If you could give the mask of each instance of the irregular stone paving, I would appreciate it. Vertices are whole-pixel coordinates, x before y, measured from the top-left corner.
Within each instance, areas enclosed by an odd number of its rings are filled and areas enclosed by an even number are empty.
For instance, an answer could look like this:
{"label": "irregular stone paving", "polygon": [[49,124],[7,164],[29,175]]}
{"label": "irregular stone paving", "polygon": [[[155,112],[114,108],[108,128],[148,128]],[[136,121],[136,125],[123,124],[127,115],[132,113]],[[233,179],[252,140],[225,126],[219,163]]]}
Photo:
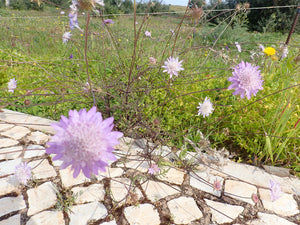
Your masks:
{"label": "irregular stone paving", "polygon": [[[179,159],[178,154],[171,151],[168,147],[151,144],[142,139],[136,140],[124,137],[116,148],[117,162],[112,163],[106,172],[88,179],[81,174],[75,180],[70,169],[59,170],[60,161],[52,161],[50,156],[45,155],[45,145],[54,132],[50,125],[53,121],[8,110],[4,110],[0,115],[0,225],[80,225],[91,224],[114,225],[118,224],[131,225],[188,224],[210,224],[287,225],[300,224],[300,179],[291,176],[283,177],[270,174],[264,170],[253,166],[236,163],[224,158],[207,155],[201,152],[189,153],[183,158]],[[26,186],[19,184],[14,175],[14,167],[23,161],[32,167],[33,178]],[[271,201],[269,185],[270,180],[280,183],[282,191],[281,197],[275,201]],[[149,175],[148,170],[152,163],[159,164],[161,169],[158,175]],[[256,204],[252,199],[253,194],[257,195],[258,200]],[[214,184],[219,182],[220,188],[214,188]]]}

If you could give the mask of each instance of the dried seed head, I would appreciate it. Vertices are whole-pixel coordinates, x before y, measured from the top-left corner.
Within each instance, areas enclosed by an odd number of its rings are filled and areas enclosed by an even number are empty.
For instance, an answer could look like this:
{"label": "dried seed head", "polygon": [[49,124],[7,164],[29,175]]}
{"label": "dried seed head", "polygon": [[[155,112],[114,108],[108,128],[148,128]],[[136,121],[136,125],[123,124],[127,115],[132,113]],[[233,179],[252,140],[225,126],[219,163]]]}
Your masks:
{"label": "dried seed head", "polygon": [[31,103],[31,101],[27,99],[27,100],[24,101],[25,106],[26,105],[30,105]]}
{"label": "dried seed head", "polygon": [[160,122],[157,118],[153,120],[153,122],[155,125],[159,125],[160,123]]}
{"label": "dried seed head", "polygon": [[236,5],[236,9],[237,11],[241,10],[241,5],[239,4]]}
{"label": "dried seed head", "polygon": [[95,5],[95,4],[94,0],[78,0],[78,4],[80,9],[84,11],[89,11],[93,9]]}
{"label": "dried seed head", "polygon": [[245,2],[243,6],[244,8],[245,9],[251,8],[250,7],[250,3],[246,2],[246,4]]}

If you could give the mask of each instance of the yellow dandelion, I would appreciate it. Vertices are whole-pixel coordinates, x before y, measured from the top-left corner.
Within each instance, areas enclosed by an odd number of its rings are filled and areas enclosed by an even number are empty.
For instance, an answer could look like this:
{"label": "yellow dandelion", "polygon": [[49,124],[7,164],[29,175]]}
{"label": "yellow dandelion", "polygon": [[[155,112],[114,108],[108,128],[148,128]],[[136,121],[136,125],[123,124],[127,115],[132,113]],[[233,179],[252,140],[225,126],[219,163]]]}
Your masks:
{"label": "yellow dandelion", "polygon": [[263,51],[266,55],[270,56],[275,55],[276,51],[273,47],[266,47]]}
{"label": "yellow dandelion", "polygon": [[82,32],[80,35],[83,36]]}

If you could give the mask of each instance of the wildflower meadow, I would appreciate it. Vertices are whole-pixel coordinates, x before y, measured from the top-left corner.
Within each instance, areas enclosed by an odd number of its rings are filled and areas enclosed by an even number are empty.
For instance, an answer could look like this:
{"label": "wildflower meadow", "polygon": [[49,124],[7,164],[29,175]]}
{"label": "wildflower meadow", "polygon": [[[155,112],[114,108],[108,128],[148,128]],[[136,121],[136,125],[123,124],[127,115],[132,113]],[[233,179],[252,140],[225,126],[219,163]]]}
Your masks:
{"label": "wildflower meadow", "polygon": [[[289,45],[284,44],[288,33],[268,32],[249,32],[245,26],[249,5],[242,4],[232,10],[228,16],[214,25],[207,17],[219,3],[204,11],[196,22],[190,17],[192,8],[184,7],[182,13],[153,15],[147,11],[140,14],[106,15],[102,13],[103,2],[94,0],[73,0],[68,7],[57,7],[42,11],[20,11],[0,9],[1,34],[0,51],[0,101],[1,107],[59,121],[53,125],[56,133],[47,144],[46,153],[55,155],[52,160],[63,160],[61,168],[72,167],[74,178],[82,171],[87,178],[104,171],[107,165],[117,159],[113,151],[122,136],[143,139],[158,146],[170,146],[174,152],[179,152],[179,158],[173,162],[178,167],[192,169],[193,162],[183,160],[188,152],[196,152],[199,148],[203,153],[212,148],[228,150],[228,157],[237,162],[242,162],[257,166],[270,165],[288,168],[293,175],[300,175],[300,110],[299,89],[300,67],[299,61],[300,37],[299,33],[293,33]],[[156,159],[149,168],[149,175],[163,174],[163,159]],[[26,184],[25,178],[30,176],[30,168],[25,164],[21,164],[16,170],[22,184]],[[280,197],[280,187],[275,182],[270,181],[271,196],[274,201]],[[213,185],[215,191],[220,191],[220,185],[217,180]],[[39,5],[44,1],[34,1]],[[147,157],[153,160],[150,153]]]}

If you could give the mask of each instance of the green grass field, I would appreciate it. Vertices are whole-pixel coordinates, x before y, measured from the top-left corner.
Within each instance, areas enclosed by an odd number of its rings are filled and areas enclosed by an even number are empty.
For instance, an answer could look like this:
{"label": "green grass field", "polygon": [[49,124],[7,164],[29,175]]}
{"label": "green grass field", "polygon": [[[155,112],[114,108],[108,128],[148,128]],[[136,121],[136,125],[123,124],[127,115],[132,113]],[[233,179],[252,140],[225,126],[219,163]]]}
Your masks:
{"label": "green grass field", "polygon": [[[62,35],[69,30],[69,20],[67,16],[61,16],[59,8],[44,12],[1,11],[0,44],[0,59],[1,105],[7,108],[57,120],[71,109],[91,108],[94,102],[105,117],[114,116],[117,127],[127,135],[138,137],[145,137],[153,141],[193,151],[192,147],[183,140],[187,138],[201,145],[201,132],[217,148],[224,147],[237,153],[235,160],[258,164],[262,163],[288,167],[294,173],[300,172],[299,107],[299,64],[294,60],[299,53],[300,34],[293,34],[290,44],[288,57],[280,60],[280,45],[285,42],[288,34],[272,33],[250,33],[241,25],[230,26],[225,23],[215,26],[204,22],[195,27],[188,18],[183,20],[183,15],[173,15],[137,17],[136,36],[133,28],[134,20],[132,16],[111,17],[115,23],[109,26],[103,26],[101,18],[92,16],[86,30],[86,14],[80,16],[79,23],[84,32],[73,30],[71,38],[65,45],[62,41]],[[232,69],[243,60],[259,66],[264,81],[262,90],[249,100],[232,95],[233,90],[226,90],[231,83],[227,80],[232,74]],[[171,79],[168,74],[163,72],[162,66],[165,60],[172,55],[183,61],[183,71]],[[199,102],[203,102],[205,97],[209,97],[215,107],[213,113],[208,117],[197,116]],[[277,53],[271,57],[266,55],[258,48],[259,44],[276,49]],[[7,91],[7,83],[11,78],[16,78],[18,86],[13,93]],[[156,65],[149,63],[149,56],[157,59]],[[85,91],[86,81],[90,83],[92,91]],[[240,43],[243,52],[238,52],[235,43]],[[146,30],[151,32],[151,38],[144,35]]]}

